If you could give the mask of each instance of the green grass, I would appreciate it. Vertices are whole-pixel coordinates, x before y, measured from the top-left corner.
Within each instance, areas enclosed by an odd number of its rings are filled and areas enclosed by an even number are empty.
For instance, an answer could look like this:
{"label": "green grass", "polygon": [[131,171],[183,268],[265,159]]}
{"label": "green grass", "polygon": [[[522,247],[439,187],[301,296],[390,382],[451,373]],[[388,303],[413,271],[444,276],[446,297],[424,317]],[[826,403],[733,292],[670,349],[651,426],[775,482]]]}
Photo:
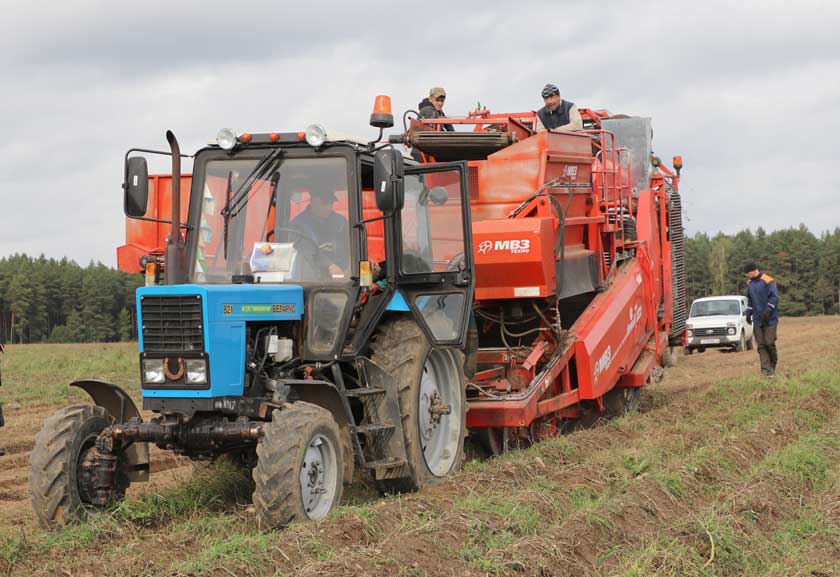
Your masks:
{"label": "green grass", "polygon": [[78,379],[95,378],[112,382],[122,387],[138,401],[140,392],[137,343],[95,344],[9,345],[3,357],[3,403],[8,404],[19,404],[23,406],[42,405],[53,405],[62,406],[70,403],[89,399],[83,391],[67,386],[71,382]]}
{"label": "green grass", "polygon": [[161,494],[147,493],[137,499],[123,501],[113,511],[105,513],[117,522],[142,527],[156,527],[170,523],[175,520],[192,516],[203,512],[224,510],[231,502],[246,502],[250,500],[250,487],[242,472],[233,465],[220,461],[199,473],[190,481],[177,486]]}

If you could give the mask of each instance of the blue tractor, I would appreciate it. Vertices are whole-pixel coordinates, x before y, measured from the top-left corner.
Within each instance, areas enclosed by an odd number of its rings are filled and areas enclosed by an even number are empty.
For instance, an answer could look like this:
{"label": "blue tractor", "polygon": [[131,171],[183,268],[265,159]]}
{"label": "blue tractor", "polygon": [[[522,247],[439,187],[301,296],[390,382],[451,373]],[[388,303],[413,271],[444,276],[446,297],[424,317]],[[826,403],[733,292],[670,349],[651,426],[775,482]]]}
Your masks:
{"label": "blue tractor", "polygon": [[[129,395],[116,385],[95,379],[71,383],[89,393],[94,403],[68,406],[46,419],[32,452],[30,478],[33,506],[41,525],[51,527],[81,519],[90,509],[106,508],[122,500],[130,483],[149,479],[149,443],[198,461],[225,458],[252,472],[257,523],[271,529],[298,520],[323,519],[339,502],[357,467],[368,471],[382,491],[415,490],[460,469],[465,435],[465,362],[474,285],[466,163],[416,164],[382,139],[383,129],[394,125],[391,114],[379,112],[370,117],[380,136],[373,142],[329,138],[322,127],[313,124],[305,132],[250,134],[221,130],[216,142],[195,153],[187,219],[181,219],[181,153],[175,136],[168,131],[169,151],[132,149],[125,155],[125,215],[171,227],[164,256],[146,259],[147,285],[136,291],[142,409],[155,415],[145,420]],[[172,217],[165,220],[148,214],[148,154],[172,156]]]}

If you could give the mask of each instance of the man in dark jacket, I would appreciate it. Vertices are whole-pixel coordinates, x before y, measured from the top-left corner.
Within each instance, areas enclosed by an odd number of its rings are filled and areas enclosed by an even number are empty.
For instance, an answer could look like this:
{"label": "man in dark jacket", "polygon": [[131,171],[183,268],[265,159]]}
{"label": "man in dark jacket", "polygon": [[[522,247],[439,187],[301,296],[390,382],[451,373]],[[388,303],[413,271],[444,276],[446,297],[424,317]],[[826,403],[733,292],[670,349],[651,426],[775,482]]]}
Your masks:
{"label": "man in dark jacket", "polygon": [[[418,105],[420,117],[426,119],[430,119],[445,118],[446,116],[443,111],[443,107],[446,97],[445,90],[441,87],[434,87],[430,90],[429,97],[423,99]],[[447,131],[454,131],[453,124],[444,124],[443,129]]]}
{"label": "man in dark jacket", "polygon": [[554,84],[547,84],[543,89],[541,93],[544,100],[545,106],[537,112],[537,120],[535,124],[535,131],[538,132],[548,129],[575,130],[582,130],[582,118],[575,104],[561,98],[559,89]]}
{"label": "man in dark jacket", "polygon": [[310,259],[311,263],[318,265],[317,269],[318,280],[342,280],[346,278],[349,272],[349,241],[348,221],[343,215],[335,211],[333,206],[337,200],[333,190],[321,188],[310,191],[309,205],[289,223],[289,227],[299,231],[310,243],[315,242],[316,246],[307,246],[306,242],[302,242],[298,250],[312,251],[316,249]]}
{"label": "man in dark jacket", "polygon": [[748,305],[747,312],[748,320],[752,319],[754,327],[754,333],[760,359],[761,371],[763,375],[770,377],[774,375],[777,362],[777,355],[776,342],[778,319],[778,293],[776,284],[773,278],[766,273],[762,273],[753,261],[744,265],[744,272],[747,277],[748,289]]}

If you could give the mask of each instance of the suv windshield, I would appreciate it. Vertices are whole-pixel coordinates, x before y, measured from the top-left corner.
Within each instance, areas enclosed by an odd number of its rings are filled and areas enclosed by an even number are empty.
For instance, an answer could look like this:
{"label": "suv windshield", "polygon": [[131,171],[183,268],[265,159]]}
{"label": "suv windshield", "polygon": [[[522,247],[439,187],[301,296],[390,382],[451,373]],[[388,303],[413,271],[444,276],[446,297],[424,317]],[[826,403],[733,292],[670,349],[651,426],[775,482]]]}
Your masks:
{"label": "suv windshield", "polygon": [[257,282],[270,283],[317,281],[324,282],[348,282],[350,277],[350,237],[348,199],[347,161],[342,157],[288,158],[281,156],[264,174],[239,193],[241,198],[225,224],[224,210],[262,158],[227,158],[208,161],[205,165],[197,245],[191,281],[197,283],[229,283],[233,275],[253,274]]}
{"label": "suv windshield", "polygon": [[709,316],[737,316],[741,314],[740,305],[739,300],[729,299],[721,300],[701,301],[693,303],[690,314],[690,318]]}

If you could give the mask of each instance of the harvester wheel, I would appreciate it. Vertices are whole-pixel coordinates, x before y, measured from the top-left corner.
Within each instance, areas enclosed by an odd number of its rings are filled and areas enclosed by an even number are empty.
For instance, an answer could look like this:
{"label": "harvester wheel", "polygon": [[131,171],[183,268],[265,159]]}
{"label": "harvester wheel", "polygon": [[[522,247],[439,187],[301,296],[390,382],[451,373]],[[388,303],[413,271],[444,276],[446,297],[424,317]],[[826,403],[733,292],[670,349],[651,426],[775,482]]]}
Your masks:
{"label": "harvester wheel", "polygon": [[604,396],[604,401],[607,417],[619,417],[630,413],[635,412],[639,409],[641,396],[641,389],[637,387],[616,387],[608,391]]}
{"label": "harvester wheel", "polygon": [[[49,528],[64,525],[82,520],[87,510],[93,507],[83,484],[82,470],[85,454],[94,448],[95,442],[101,431],[112,424],[114,419],[103,407],[81,404],[65,407],[46,419],[41,430],[36,437],[30,460],[30,473],[29,477],[33,508],[42,527]],[[122,498],[128,485],[128,479],[119,474],[120,489],[114,492],[118,500]]]}
{"label": "harvester wheel", "polygon": [[464,458],[464,441],[466,434],[466,403],[463,353],[454,349],[432,349],[419,326],[412,319],[401,319],[381,325],[372,342],[372,360],[392,374],[398,382],[401,419],[409,472],[405,478],[381,481],[381,489],[387,492],[416,490],[461,469]]}
{"label": "harvester wheel", "polygon": [[322,407],[300,401],[273,413],[271,422],[265,425],[262,437],[257,445],[257,464],[253,471],[255,487],[253,498],[258,526],[262,529],[272,529],[285,526],[294,521],[323,519],[340,501],[343,488],[343,455],[340,429],[331,413]]}
{"label": "harvester wheel", "polygon": [[738,342],[735,347],[735,351],[738,352],[743,352],[747,347],[745,336],[744,332],[742,331]]}

